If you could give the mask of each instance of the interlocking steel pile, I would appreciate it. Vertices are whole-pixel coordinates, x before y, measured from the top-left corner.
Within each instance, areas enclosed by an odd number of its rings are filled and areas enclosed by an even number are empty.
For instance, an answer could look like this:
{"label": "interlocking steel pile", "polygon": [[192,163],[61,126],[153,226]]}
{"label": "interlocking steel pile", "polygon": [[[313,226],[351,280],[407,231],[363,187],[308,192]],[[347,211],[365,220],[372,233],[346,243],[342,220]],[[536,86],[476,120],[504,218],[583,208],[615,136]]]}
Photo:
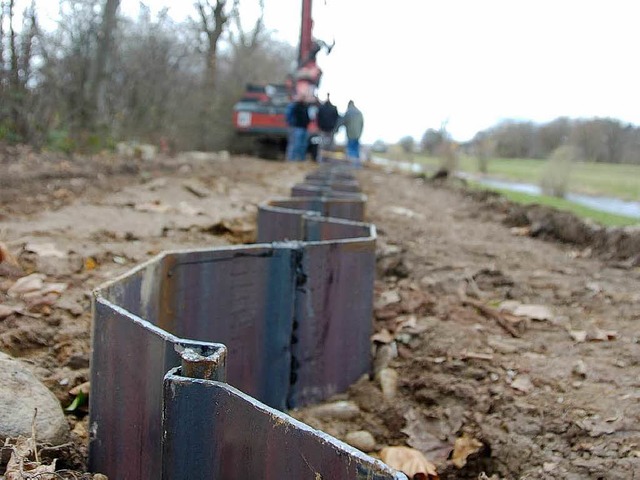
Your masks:
{"label": "interlocking steel pile", "polygon": [[232,479],[251,478],[276,479],[401,479],[405,477],[364,454],[287,416],[281,410],[312,404],[344,390],[369,370],[373,286],[375,271],[375,227],[362,222],[366,199],[350,171],[341,165],[326,164],[292,189],[293,198],[273,200],[258,208],[258,244],[210,249],[166,252],[95,291],[90,428],[90,469],[116,479]]}

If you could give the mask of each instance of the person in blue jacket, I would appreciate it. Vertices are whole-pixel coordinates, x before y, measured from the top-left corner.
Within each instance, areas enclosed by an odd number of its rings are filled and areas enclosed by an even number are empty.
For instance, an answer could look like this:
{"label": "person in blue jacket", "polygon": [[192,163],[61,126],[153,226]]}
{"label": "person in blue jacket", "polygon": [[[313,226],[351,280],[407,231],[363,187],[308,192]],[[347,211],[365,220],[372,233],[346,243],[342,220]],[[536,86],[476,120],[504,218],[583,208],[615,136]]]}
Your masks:
{"label": "person in blue jacket", "polygon": [[287,147],[287,161],[304,161],[306,155],[308,144],[308,136],[307,129],[310,122],[308,105],[302,97],[297,97],[294,102],[289,104],[285,113],[287,123],[290,128],[290,132]]}

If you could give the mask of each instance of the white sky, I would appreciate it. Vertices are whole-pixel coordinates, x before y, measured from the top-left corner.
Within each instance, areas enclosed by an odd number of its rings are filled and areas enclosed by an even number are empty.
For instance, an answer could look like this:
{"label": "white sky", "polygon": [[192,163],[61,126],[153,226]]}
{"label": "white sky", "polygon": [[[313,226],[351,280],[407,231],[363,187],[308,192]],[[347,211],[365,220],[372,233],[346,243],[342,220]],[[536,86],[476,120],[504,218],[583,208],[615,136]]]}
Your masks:
{"label": "white sky", "polygon": [[[639,125],[638,91],[640,87],[640,65],[638,61],[640,42],[640,2],[633,0],[386,0],[314,0],[315,36],[330,42],[335,38],[336,46],[330,56],[319,55],[319,63],[324,72],[320,93],[328,91],[342,112],[351,98],[365,115],[364,142],[380,138],[393,143],[406,134],[419,139],[427,128],[439,128],[441,122],[448,120],[448,129],[457,140],[465,140],[503,118],[514,118],[547,121],[563,115],[574,117],[610,116]],[[301,0],[266,0],[266,27],[276,31],[277,37],[298,45]],[[174,18],[182,18],[194,11],[190,0],[147,0],[153,7],[170,6]],[[124,12],[135,13],[139,2],[135,0],[123,0]],[[248,18],[255,10],[256,0],[242,0]],[[58,4],[53,0],[39,0],[46,4]]]}

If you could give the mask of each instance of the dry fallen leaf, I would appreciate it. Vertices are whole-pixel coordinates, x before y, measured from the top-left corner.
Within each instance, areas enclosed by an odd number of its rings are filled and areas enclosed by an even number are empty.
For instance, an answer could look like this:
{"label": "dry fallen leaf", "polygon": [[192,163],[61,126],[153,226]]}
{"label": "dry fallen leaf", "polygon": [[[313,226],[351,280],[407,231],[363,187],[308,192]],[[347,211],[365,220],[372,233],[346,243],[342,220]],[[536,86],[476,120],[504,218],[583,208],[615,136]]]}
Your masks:
{"label": "dry fallen leaf", "polygon": [[466,359],[470,359],[485,360],[490,361],[494,359],[494,356],[491,354],[463,350],[461,353],[461,358]]}
{"label": "dry fallen leaf", "polygon": [[439,477],[434,464],[427,460],[422,453],[417,450],[407,447],[384,447],[380,453],[381,460],[389,466],[404,473],[413,479],[419,479],[438,480]]}
{"label": "dry fallen leaf", "polygon": [[520,375],[511,383],[511,387],[519,391],[524,393],[528,393],[533,390],[534,386],[529,377],[524,375]]}
{"label": "dry fallen leaf", "polygon": [[468,457],[478,452],[483,447],[483,443],[476,439],[465,435],[455,440],[452,458],[452,463],[459,469],[463,468],[466,465]]}
{"label": "dry fallen leaf", "polygon": [[44,465],[39,462],[36,453],[36,441],[32,438],[28,438],[20,437],[9,443],[5,442],[5,448],[9,448],[12,452],[6,467],[5,476],[5,480],[23,480],[29,478],[43,480],[52,480],[59,477],[54,474],[56,461],[54,460],[51,465]]}
{"label": "dry fallen leaf", "polygon": [[12,287],[8,291],[9,296],[16,297],[28,293],[41,290],[43,287],[46,276],[42,274],[35,273],[18,279]]}
{"label": "dry fallen leaf", "polygon": [[401,298],[399,292],[396,290],[389,290],[381,293],[378,299],[375,303],[375,308],[383,308],[389,305],[394,304],[401,302]]}
{"label": "dry fallen leaf", "polygon": [[177,212],[183,214],[183,215],[192,217],[200,215],[204,215],[204,210],[200,209],[189,204],[188,202],[183,201],[178,204]]}
{"label": "dry fallen leaf", "polygon": [[407,444],[433,459],[446,459],[451,451],[452,447],[451,444],[443,441],[438,436],[441,432],[441,426],[431,421],[417,408],[411,408],[405,413],[404,417],[406,422],[404,428],[400,431],[408,436]]}
{"label": "dry fallen leaf", "polygon": [[39,244],[29,243],[25,245],[24,250],[34,253],[41,257],[47,257],[66,258],[67,254],[59,249],[52,243],[47,243]]}
{"label": "dry fallen leaf", "polygon": [[615,340],[618,335],[616,331],[610,331],[602,330],[598,328],[593,328],[588,331],[586,336],[586,340],[594,342]]}
{"label": "dry fallen leaf", "polygon": [[546,306],[542,305],[528,304],[523,304],[516,307],[512,313],[516,316],[523,317],[527,317],[533,320],[546,321],[553,319],[553,314],[550,308]]}
{"label": "dry fallen leaf", "polygon": [[90,394],[90,382],[85,382],[73,388],[69,391],[69,394],[75,396],[79,395],[81,393],[87,396]]}
{"label": "dry fallen leaf", "polygon": [[246,242],[251,242],[255,232],[255,228],[254,224],[241,218],[237,218],[235,219],[224,219],[203,229],[204,232],[217,236],[231,236],[231,240],[234,240],[239,243]]}
{"label": "dry fallen leaf", "polygon": [[156,200],[158,201],[136,204],[134,207],[135,210],[143,212],[156,213],[166,213],[172,210],[170,206],[161,202],[162,201]]}
{"label": "dry fallen leaf", "polygon": [[11,265],[15,267],[19,267],[19,264],[16,259],[11,253],[6,245],[0,242],[0,263],[6,263]]}
{"label": "dry fallen leaf", "polygon": [[401,216],[409,218],[418,218],[422,219],[424,216],[414,211],[404,207],[398,206],[390,206],[386,208],[387,212],[397,216]]}
{"label": "dry fallen leaf", "polygon": [[84,269],[87,271],[91,271],[98,267],[96,266],[98,265],[95,259],[91,257],[87,257],[84,261]]}
{"label": "dry fallen leaf", "polygon": [[424,326],[418,327],[418,320],[416,315],[404,315],[396,318],[395,321],[396,329],[399,331],[407,331],[410,333],[417,333],[415,334],[423,333],[426,329]]}
{"label": "dry fallen leaf", "polygon": [[574,341],[578,343],[582,343],[586,341],[587,337],[587,332],[582,330],[571,330],[570,329],[569,334]]}
{"label": "dry fallen leaf", "polygon": [[394,337],[393,336],[387,329],[383,329],[372,336],[371,339],[372,341],[384,344],[388,344],[394,341]]}
{"label": "dry fallen leaf", "polygon": [[51,465],[44,465],[37,462],[31,462],[15,460],[10,469],[8,464],[4,479],[7,480],[23,480],[27,479],[50,480],[55,480],[61,477],[55,473],[56,470],[55,459]]}
{"label": "dry fallen leaf", "polygon": [[513,227],[510,229],[510,233],[515,236],[529,236],[531,233],[531,228],[530,226],[526,226],[524,227]]}
{"label": "dry fallen leaf", "polygon": [[3,320],[17,311],[17,308],[4,305],[0,305],[0,320]]}

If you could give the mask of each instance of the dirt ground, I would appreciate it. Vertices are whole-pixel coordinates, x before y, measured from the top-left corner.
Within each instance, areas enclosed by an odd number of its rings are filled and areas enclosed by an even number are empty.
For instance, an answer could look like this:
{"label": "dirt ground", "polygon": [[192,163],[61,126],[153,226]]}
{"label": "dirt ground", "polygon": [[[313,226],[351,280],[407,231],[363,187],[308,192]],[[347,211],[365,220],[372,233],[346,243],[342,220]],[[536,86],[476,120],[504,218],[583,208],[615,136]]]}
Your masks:
{"label": "dirt ground", "polygon": [[[373,373],[333,400],[351,400],[360,410],[348,420],[326,420],[313,407],[292,413],[297,417],[342,439],[352,431],[367,430],[375,438],[376,450],[386,445],[408,445],[421,451],[437,465],[440,478],[525,478],[578,479],[582,478],[625,479],[640,477],[640,345],[640,268],[594,256],[591,250],[523,236],[523,229],[504,226],[505,213],[492,202],[482,202],[462,192],[405,176],[366,168],[358,175],[369,198],[368,215],[379,231]],[[89,290],[165,249],[215,246],[252,240],[256,205],[269,198],[288,195],[289,188],[315,166],[269,162],[224,155],[186,154],[149,163],[106,156],[72,159],[5,148],[0,153],[0,238],[19,265],[0,263],[0,304],[17,310],[0,319],[0,350],[26,361],[66,407],[74,398],[68,391],[89,380],[91,308]],[[86,408],[67,414],[74,442],[55,451],[60,467],[83,471],[87,440]],[[17,279],[29,273],[45,274],[45,282],[67,286],[35,297],[10,297],[7,293]],[[473,446],[461,462],[454,462],[450,454],[457,439]],[[396,396],[379,386],[391,371],[399,374]]]}

